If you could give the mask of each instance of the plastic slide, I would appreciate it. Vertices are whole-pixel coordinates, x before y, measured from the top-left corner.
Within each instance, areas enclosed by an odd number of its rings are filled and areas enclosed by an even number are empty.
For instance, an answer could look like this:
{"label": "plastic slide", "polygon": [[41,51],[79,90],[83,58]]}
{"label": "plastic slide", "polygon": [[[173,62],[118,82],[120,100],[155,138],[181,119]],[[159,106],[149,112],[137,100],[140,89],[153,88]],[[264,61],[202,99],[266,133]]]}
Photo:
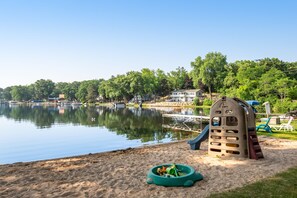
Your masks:
{"label": "plastic slide", "polygon": [[207,139],[209,135],[209,125],[207,125],[197,137],[193,139],[188,141],[188,145],[189,143],[191,148],[193,150],[199,150],[200,148],[200,146],[201,142]]}

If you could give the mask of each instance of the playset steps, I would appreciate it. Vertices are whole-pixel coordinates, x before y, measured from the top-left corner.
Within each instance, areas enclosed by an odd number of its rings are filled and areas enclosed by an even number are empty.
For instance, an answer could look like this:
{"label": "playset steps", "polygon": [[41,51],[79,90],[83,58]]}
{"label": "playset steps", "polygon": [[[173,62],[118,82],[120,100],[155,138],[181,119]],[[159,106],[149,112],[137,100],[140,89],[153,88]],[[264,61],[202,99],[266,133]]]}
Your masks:
{"label": "playset steps", "polygon": [[264,158],[264,156],[262,152],[261,147],[260,147],[256,132],[255,128],[249,128],[248,131],[248,139],[249,153],[249,157],[250,159],[254,159],[258,160],[260,158]]}

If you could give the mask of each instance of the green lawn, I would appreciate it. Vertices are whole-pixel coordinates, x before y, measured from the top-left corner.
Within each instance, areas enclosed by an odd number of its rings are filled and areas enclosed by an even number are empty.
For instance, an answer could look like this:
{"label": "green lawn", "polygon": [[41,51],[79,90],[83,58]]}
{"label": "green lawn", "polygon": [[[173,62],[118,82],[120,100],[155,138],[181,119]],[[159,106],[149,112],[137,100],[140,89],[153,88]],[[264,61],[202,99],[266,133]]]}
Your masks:
{"label": "green lawn", "polygon": [[[272,137],[276,138],[280,138],[293,140],[297,140],[297,120],[293,120],[291,124],[294,128],[294,130],[292,131],[288,131],[280,130],[282,131],[276,130],[273,129],[273,133],[272,134],[267,132],[263,131],[262,130],[257,132],[258,135],[263,135]],[[255,125],[263,124],[265,123],[258,123]]]}
{"label": "green lawn", "polygon": [[291,132],[289,131],[277,131],[273,130],[273,133],[264,132],[260,131],[257,132],[258,135],[263,135],[276,138],[288,139],[293,140],[297,140],[297,132],[296,130]]}
{"label": "green lawn", "polygon": [[211,195],[210,198],[225,197],[229,198],[248,197],[255,197],[259,198],[276,197],[293,198],[297,197],[297,167],[294,167],[285,172],[278,174],[274,176],[255,183],[246,186],[241,188],[238,188],[228,192],[215,194]]}

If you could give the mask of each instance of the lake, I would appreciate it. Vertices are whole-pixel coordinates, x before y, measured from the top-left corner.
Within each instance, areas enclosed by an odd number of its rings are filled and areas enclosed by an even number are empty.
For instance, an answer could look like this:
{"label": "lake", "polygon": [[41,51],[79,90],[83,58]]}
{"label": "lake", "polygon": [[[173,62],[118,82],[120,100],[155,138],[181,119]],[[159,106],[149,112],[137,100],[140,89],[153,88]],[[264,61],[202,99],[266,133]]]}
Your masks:
{"label": "lake", "polygon": [[[169,129],[162,128],[163,119],[162,118],[162,113],[178,113],[201,114],[201,110],[194,110],[190,109],[184,110],[178,110],[168,108],[156,109],[125,108],[121,109],[117,109],[105,107],[84,107],[74,108],[70,106],[61,107],[57,106],[40,106],[18,105],[12,106],[0,105],[0,164],[5,164],[19,162],[24,162],[50,159],[116,150],[120,149],[133,148],[145,145],[165,143],[185,139],[197,137],[197,133],[181,131],[173,131]],[[174,122],[170,120],[166,122]]]}

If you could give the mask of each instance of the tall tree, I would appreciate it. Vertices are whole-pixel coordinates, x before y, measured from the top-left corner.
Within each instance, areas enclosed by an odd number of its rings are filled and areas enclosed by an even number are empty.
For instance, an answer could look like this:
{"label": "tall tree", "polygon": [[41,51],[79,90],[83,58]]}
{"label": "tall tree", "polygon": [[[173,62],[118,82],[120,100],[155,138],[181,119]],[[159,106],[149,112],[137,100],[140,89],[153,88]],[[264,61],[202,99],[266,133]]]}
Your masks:
{"label": "tall tree", "polygon": [[[223,87],[223,83],[227,73],[225,66],[227,65],[227,61],[226,56],[225,56],[218,52],[213,52],[206,54],[206,55],[203,61],[201,57],[197,57],[193,63],[191,64],[193,68],[193,71],[191,71],[191,75],[194,80],[194,85],[198,86],[197,85],[198,81],[201,79],[202,82],[208,86],[209,92],[212,97],[212,90],[217,91],[221,88]],[[195,75],[199,74],[199,76]]]}
{"label": "tall tree", "polygon": [[229,97],[235,97],[236,95],[236,90],[238,89],[239,85],[239,83],[236,77],[238,70],[238,65],[235,63],[230,63],[226,65],[227,74],[224,80],[224,85],[222,91],[223,94]]}
{"label": "tall tree", "polygon": [[157,79],[155,75],[155,71],[151,70],[147,68],[145,68],[140,71],[142,72],[143,86],[144,94],[149,95],[155,94],[156,93]]}
{"label": "tall tree", "polygon": [[166,75],[163,70],[158,69],[156,72],[157,83],[156,88],[156,94],[160,96],[165,96],[169,94],[171,90],[170,84]]}
{"label": "tall tree", "polygon": [[4,93],[3,95],[4,89],[2,88],[0,88],[0,100],[4,99]]}
{"label": "tall tree", "polygon": [[27,101],[31,99],[32,99],[32,95],[31,91],[28,86],[24,86],[18,85],[20,86],[13,86],[11,92],[12,99],[18,101]]}
{"label": "tall tree", "polygon": [[144,91],[143,88],[144,84],[142,76],[140,72],[131,71],[127,73],[127,78],[130,83],[130,92],[136,99],[139,95],[140,96],[142,97],[144,95]]}
{"label": "tall tree", "polygon": [[125,75],[118,75],[116,79],[115,78],[115,83],[117,86],[118,92],[119,94],[118,99],[121,100],[123,99],[126,103],[127,102],[132,98],[133,98],[133,93],[131,93],[130,88],[130,83],[127,76]]}
{"label": "tall tree", "polygon": [[184,89],[188,78],[188,74],[185,68],[183,67],[178,67],[175,71],[171,71],[168,75],[168,79],[174,89]]}
{"label": "tall tree", "polygon": [[257,98],[263,98],[263,100],[266,99],[270,102],[273,103],[279,98],[279,93],[284,93],[284,91],[282,88],[284,82],[279,80],[281,79],[285,79],[285,74],[281,71],[273,67],[268,71],[263,74],[259,80],[258,92],[257,93]]}
{"label": "tall tree", "polygon": [[100,83],[103,80],[86,80],[88,81],[83,81],[80,85],[78,89],[78,91],[75,96],[79,101],[84,102],[88,102],[92,103],[96,101],[96,97],[97,98],[99,94],[98,93],[98,87]]}
{"label": "tall tree", "polygon": [[200,84],[202,81],[200,77],[200,71],[203,64],[203,61],[201,57],[199,56],[192,62],[191,63],[192,70],[190,71],[190,75],[193,81],[193,85],[195,88],[199,88]]}
{"label": "tall tree", "polygon": [[89,103],[93,103],[96,102],[96,98],[98,97],[98,85],[94,83],[90,83],[87,88],[87,94],[86,99]]}
{"label": "tall tree", "polygon": [[6,101],[12,100],[12,96],[11,93],[12,87],[6,87],[3,91],[2,96],[3,94],[3,99],[8,100]]}
{"label": "tall tree", "polygon": [[55,85],[53,81],[52,80],[48,80],[40,79],[41,80],[37,80],[34,84],[34,87],[35,99],[48,99],[48,98],[52,93],[54,89]]}
{"label": "tall tree", "polygon": [[80,84],[81,84],[81,82],[75,81],[71,83],[70,83],[67,85],[66,86],[63,90],[64,95],[65,93],[65,98],[68,100],[74,101],[72,100],[78,100],[78,98],[76,98],[76,93],[78,92]]}
{"label": "tall tree", "polygon": [[52,94],[53,97],[58,97],[60,93],[61,94],[65,94],[67,87],[69,84],[70,83],[64,82],[57,82],[56,84],[55,82],[55,87]]}

